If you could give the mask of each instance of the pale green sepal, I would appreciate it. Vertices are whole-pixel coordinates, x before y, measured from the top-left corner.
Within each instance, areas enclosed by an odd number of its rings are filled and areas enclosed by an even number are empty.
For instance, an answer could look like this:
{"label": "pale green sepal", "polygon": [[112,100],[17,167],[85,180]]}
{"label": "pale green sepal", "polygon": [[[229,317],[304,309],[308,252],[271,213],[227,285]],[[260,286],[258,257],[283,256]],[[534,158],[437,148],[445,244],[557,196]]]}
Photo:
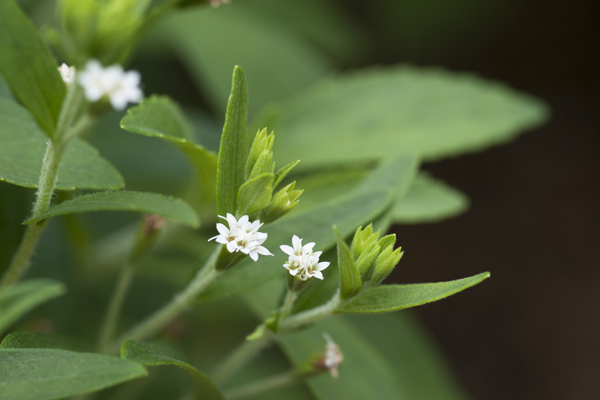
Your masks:
{"label": "pale green sepal", "polygon": [[362,285],[360,277],[360,273],[354,262],[351,252],[347,245],[341,236],[338,229],[334,226],[333,228],[337,237],[337,244],[338,264],[340,279],[340,297],[343,299],[347,299],[356,295],[360,290]]}
{"label": "pale green sepal", "polygon": [[287,175],[300,161],[301,160],[296,160],[298,161],[291,162],[287,164],[275,172],[275,181],[273,185],[273,189],[276,189],[277,187]]}
{"label": "pale green sepal", "polygon": [[[248,157],[245,167],[244,175],[246,180],[250,179],[252,171],[254,170],[255,165],[261,156],[265,151],[269,154],[272,150],[274,136],[272,132],[269,136],[266,129],[262,129],[257,132],[253,141]],[[272,162],[272,152],[271,154],[271,164]],[[273,172],[271,171],[264,171],[267,172]]]}
{"label": "pale green sepal", "polygon": [[272,193],[272,187],[274,179],[274,175],[271,173],[266,173],[248,181],[241,186],[239,190],[237,215],[240,216],[245,215],[249,215],[262,210],[268,206],[271,201]]}
{"label": "pale green sepal", "polygon": [[121,347],[121,355],[122,359],[138,363],[144,366],[152,366],[171,365],[179,367],[189,374],[193,378],[195,385],[195,399],[210,400],[222,400],[223,398],[220,392],[208,377],[193,366],[170,356],[162,349],[159,346],[140,342],[132,340],[126,340]]}
{"label": "pale green sepal", "polygon": [[360,274],[362,282],[366,282],[371,274],[374,263],[380,253],[381,249],[378,243],[376,242],[370,244],[362,253],[355,262]]}
{"label": "pale green sepal", "polygon": [[403,255],[402,249],[400,247],[393,251],[393,246],[388,246],[380,253],[375,262],[375,266],[373,270],[372,275],[369,280],[370,286],[378,286],[392,271],[401,259]]}
{"label": "pale green sepal", "polygon": [[296,182],[294,181],[276,193],[273,197],[268,207],[262,211],[259,218],[261,222],[268,223],[276,220],[291,211],[299,202],[298,198],[303,192],[303,190],[294,190],[295,184]]}
{"label": "pale green sepal", "polygon": [[360,226],[355,233],[353,240],[350,247],[352,255],[355,260],[359,258],[366,248],[367,248],[378,241],[379,231],[373,233],[373,226],[371,222],[364,230]]}
{"label": "pale green sepal", "polygon": [[242,67],[236,66],[233,73],[232,88],[228,103],[218,156],[217,177],[217,206],[219,215],[234,214],[237,208],[238,191],[244,182],[244,172],[247,159],[247,116],[248,98],[246,81]]}
{"label": "pale green sepal", "polygon": [[395,234],[391,234],[385,236],[380,239],[378,243],[381,250],[385,250],[388,246],[392,246],[395,245],[396,241],[396,236]]}
{"label": "pale green sepal", "polygon": [[395,311],[413,307],[425,304],[439,300],[457,293],[481,282],[490,276],[490,272],[485,272],[474,276],[462,279],[446,282],[399,285],[385,285],[372,288],[363,292],[345,303],[334,311],[338,313],[382,313]]}

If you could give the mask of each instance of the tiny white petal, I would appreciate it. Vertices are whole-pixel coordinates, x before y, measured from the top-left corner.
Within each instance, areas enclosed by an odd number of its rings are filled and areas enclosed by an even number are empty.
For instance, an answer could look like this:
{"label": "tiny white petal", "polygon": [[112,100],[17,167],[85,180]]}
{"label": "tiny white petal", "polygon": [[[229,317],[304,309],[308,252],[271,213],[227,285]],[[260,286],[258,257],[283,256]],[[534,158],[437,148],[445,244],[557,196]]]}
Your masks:
{"label": "tiny white petal", "polygon": [[314,271],[312,275],[313,276],[318,279],[323,280],[324,278],[321,272],[319,271]]}
{"label": "tiny white petal", "polygon": [[229,229],[224,225],[220,223],[217,223],[216,227],[220,234],[224,235],[228,235],[229,233]]}
{"label": "tiny white petal", "polygon": [[291,247],[287,245],[281,245],[280,248],[283,252],[291,256],[295,254],[294,249]]}
{"label": "tiny white petal", "polygon": [[258,259],[258,255],[257,253],[253,251],[254,252],[250,252],[249,256],[255,261],[259,260]]}
{"label": "tiny white petal", "polygon": [[273,256],[273,254],[269,252],[266,248],[262,246],[258,246],[256,249],[256,252],[259,254],[265,255],[269,255]]}

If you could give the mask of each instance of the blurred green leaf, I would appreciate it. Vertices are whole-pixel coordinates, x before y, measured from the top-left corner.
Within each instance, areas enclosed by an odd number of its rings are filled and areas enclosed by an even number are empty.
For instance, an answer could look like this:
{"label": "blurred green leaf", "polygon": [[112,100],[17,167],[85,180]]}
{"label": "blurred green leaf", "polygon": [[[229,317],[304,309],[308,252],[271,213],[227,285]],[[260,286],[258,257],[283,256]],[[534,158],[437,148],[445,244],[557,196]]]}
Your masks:
{"label": "blurred green leaf", "polygon": [[75,351],[81,351],[88,350],[89,346],[74,339],[53,333],[31,332],[15,332],[6,336],[0,344],[0,348],[44,348],[59,349]]}
{"label": "blurred green leaf", "polygon": [[10,349],[0,348],[0,391],[3,400],[48,400],[61,399],[75,395],[94,391],[147,375],[146,369],[140,364],[115,357],[89,353],[80,353],[63,350],[51,349]]}
{"label": "blurred green leaf", "polygon": [[194,399],[203,400],[221,400],[223,398],[219,391],[209,378],[191,365],[164,354],[160,347],[132,340],[128,340],[121,346],[121,357],[127,360],[136,362],[146,366],[174,365],[186,371],[194,379],[195,387],[195,394]]}
{"label": "blurred green leaf", "polygon": [[360,273],[354,261],[350,250],[341,236],[337,227],[333,227],[337,238],[337,248],[340,289],[340,296],[342,299],[351,298],[359,292],[362,286],[361,281]]}
{"label": "blurred green leaf", "polygon": [[[27,111],[16,103],[10,100],[0,98],[0,179],[21,186],[33,188],[37,186],[48,139],[46,135],[42,133]],[[118,189],[124,186],[123,179],[117,170],[107,161],[98,154],[97,150],[83,140],[75,140],[67,149],[59,168],[57,190],[92,189]]]}
{"label": "blurred green leaf", "polygon": [[63,202],[51,208],[37,217],[26,221],[27,224],[33,223],[56,216],[75,213],[102,211],[133,211],[157,215],[181,224],[192,227],[198,227],[200,222],[194,210],[186,203],[180,199],[155,193],[126,191],[117,191],[115,192],[105,192],[86,194]]}
{"label": "blurred green leaf", "polygon": [[239,190],[238,201],[238,210],[237,215],[250,215],[267,207],[270,203],[273,189],[274,174],[270,173],[266,173],[249,180],[242,185]]}
{"label": "blurred green leaf", "polygon": [[347,313],[381,313],[395,311],[417,306],[440,300],[464,290],[481,282],[490,276],[490,272],[485,272],[474,276],[462,279],[446,282],[413,284],[403,285],[384,285],[367,290],[353,298],[336,310],[336,312]]}
{"label": "blurred green leaf", "polygon": [[228,213],[235,214],[237,208],[238,190],[244,182],[244,170],[247,159],[249,147],[249,138],[247,132],[247,120],[248,94],[245,76],[241,67],[235,66],[233,74],[231,92],[228,103],[218,156],[217,179],[217,204],[218,214],[224,216]]}
{"label": "blurred green leaf", "polygon": [[276,161],[284,163],[297,159],[303,160],[297,169],[315,169],[326,165],[377,160],[383,157],[396,155],[400,152],[413,152],[429,160],[480,150],[510,140],[523,131],[539,125],[547,119],[548,111],[544,103],[532,97],[513,90],[501,84],[465,74],[457,74],[433,68],[423,69],[407,66],[362,71],[327,79],[295,97],[282,106],[280,118],[274,128],[279,134],[275,146]]}
{"label": "blurred green leaf", "polygon": [[6,82],[3,77],[1,73],[0,76],[0,98],[7,98],[11,99],[13,98],[12,93]]}
{"label": "blurred green leaf", "polygon": [[[289,244],[293,235],[297,235],[307,242],[317,242],[316,250],[325,250],[335,245],[337,239],[330,229],[333,225],[337,226],[342,236],[347,236],[354,232],[359,225],[367,224],[389,209],[398,189],[408,185],[414,175],[417,164],[415,156],[407,155],[388,163],[384,163],[377,169],[357,188],[344,197],[332,200],[301,212],[293,212],[263,228],[269,236],[264,247],[274,249],[283,244]],[[237,266],[227,271],[225,275],[208,288],[201,296],[201,300],[212,300],[235,295],[254,288],[274,278],[284,276],[283,258],[275,257],[263,257],[255,266],[251,260],[244,260]],[[270,293],[275,297],[279,293]]]}
{"label": "blurred green leaf", "polygon": [[66,86],[58,72],[58,66],[51,53],[38,34],[33,24],[13,0],[2,0],[0,4],[0,69],[12,91],[24,106],[32,113],[39,125],[50,137],[54,136],[56,126]]}
{"label": "blurred green leaf", "polygon": [[165,96],[152,96],[145,99],[138,105],[129,109],[126,116],[121,120],[121,127],[129,132],[148,136],[161,138],[171,143],[180,149],[193,166],[198,180],[196,187],[197,192],[195,196],[198,200],[195,208],[199,210],[214,206],[216,195],[217,158],[216,154],[195,143],[192,126],[175,102]]}
{"label": "blurred green leaf", "polygon": [[207,7],[199,7],[185,12],[174,13],[161,22],[147,42],[155,46],[156,42],[161,42],[177,53],[210,101],[214,109],[220,113],[230,86],[230,76],[226,73],[235,65],[241,65],[251,79],[249,89],[252,96],[248,115],[253,116],[264,104],[285,99],[307,85],[314,82],[331,71],[329,64],[323,57],[293,35],[275,25],[253,17],[234,7],[222,7],[218,9]]}
{"label": "blurred green leaf", "polygon": [[442,181],[434,178],[425,173],[421,173],[415,180],[406,195],[400,201],[396,202],[393,211],[393,221],[397,223],[407,224],[411,224],[427,222],[434,222],[461,214],[468,209],[469,203],[468,197],[458,190],[448,185]]}
{"label": "blurred green leaf", "polygon": [[47,279],[35,279],[28,280],[6,287],[0,289],[0,333],[10,326],[17,320],[31,310],[41,304],[66,292],[66,286],[59,282]]}

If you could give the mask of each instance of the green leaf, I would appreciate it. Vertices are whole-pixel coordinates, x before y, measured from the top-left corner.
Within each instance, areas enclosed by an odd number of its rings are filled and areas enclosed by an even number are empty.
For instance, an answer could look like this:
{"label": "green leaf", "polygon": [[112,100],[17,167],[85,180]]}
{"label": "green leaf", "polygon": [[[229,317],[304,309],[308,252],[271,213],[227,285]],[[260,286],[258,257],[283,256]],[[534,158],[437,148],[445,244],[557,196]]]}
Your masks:
{"label": "green leaf", "polygon": [[173,197],[154,193],[127,191],[118,191],[116,192],[105,192],[86,194],[63,202],[51,208],[44,213],[33,219],[26,220],[26,224],[34,223],[54,216],[85,212],[106,211],[133,211],[157,215],[181,224],[192,227],[198,227],[200,223],[195,211],[188,204],[181,200]]}
{"label": "green leaf", "polygon": [[279,170],[275,172],[275,181],[273,185],[273,189],[276,189],[277,187],[287,175],[300,161],[301,160],[298,160],[287,164],[279,169]]}
{"label": "green leaf", "polygon": [[13,0],[2,0],[0,4],[0,71],[4,76],[13,93],[32,114],[38,123],[49,136],[53,137],[66,87],[57,69],[58,67],[49,49],[37,33],[33,24]]}
{"label": "green leaf", "polygon": [[250,215],[267,207],[271,200],[273,188],[274,174],[270,173],[266,173],[258,176],[246,182],[240,187],[238,197],[238,210],[237,215]]}
{"label": "green leaf", "polygon": [[[0,98],[0,179],[21,186],[33,188],[37,186],[48,139],[46,135],[40,131],[37,125],[26,110],[13,101]],[[67,149],[59,169],[58,175],[57,190],[92,189],[108,189],[115,190],[124,187],[124,182],[119,172],[106,160],[99,155],[97,150],[83,140],[75,140]]]}
{"label": "green leaf", "polygon": [[329,78],[293,98],[282,106],[280,118],[274,128],[279,134],[275,146],[276,162],[286,163],[296,159],[302,160],[299,169],[315,169],[326,165],[376,160],[402,152],[413,152],[431,160],[483,149],[510,140],[523,131],[539,125],[549,117],[547,107],[539,100],[511,89],[504,85],[465,74],[456,74],[433,68],[423,69],[406,66],[392,68],[380,68]]}
{"label": "green leaf", "polygon": [[[414,156],[408,155],[389,163],[384,163],[379,167],[353,191],[344,197],[322,202],[318,206],[298,212],[293,212],[265,227],[264,231],[269,235],[264,247],[272,249],[284,244],[289,244],[294,234],[304,239],[305,243],[316,242],[315,251],[324,251],[336,245],[336,237],[330,233],[332,225],[336,225],[343,237],[355,232],[357,226],[370,223],[390,208],[397,190],[411,180],[417,163]],[[286,273],[281,260],[277,257],[264,257],[255,265],[249,260],[242,261],[240,265],[227,271],[225,275],[209,287],[201,296],[200,300],[211,300],[231,296],[254,288],[274,278],[281,277]]]}
{"label": "green leaf", "polygon": [[173,365],[181,368],[191,375],[195,383],[195,399],[202,400],[221,400],[223,398],[219,391],[209,378],[191,365],[164,354],[158,346],[148,344],[132,340],[128,340],[121,346],[121,357],[127,360],[136,362],[146,366]]}
{"label": "green leaf", "polygon": [[0,353],[0,392],[3,400],[48,400],[61,399],[71,396],[95,391],[147,375],[146,369],[140,364],[115,357],[89,353],[80,353],[63,350],[51,349],[9,349],[1,348]]}
{"label": "green leaf", "polygon": [[252,99],[249,112],[250,116],[256,115],[257,111],[267,103],[283,100],[332,71],[329,61],[295,35],[272,23],[266,23],[260,18],[256,18],[235,6],[216,9],[201,7],[183,12],[171,14],[159,25],[147,42],[149,50],[156,51],[156,44],[161,42],[167,49],[175,51],[198,84],[201,92],[207,95],[215,111],[220,112],[226,100],[231,81],[228,72],[233,65],[241,65],[251,79],[250,87]]}
{"label": "green leaf", "polygon": [[223,216],[229,213],[235,214],[237,207],[237,200],[238,190],[244,182],[244,170],[248,153],[247,115],[248,97],[245,75],[241,67],[237,66],[234,69],[231,93],[229,98],[218,157],[217,180],[217,202],[218,214]]}
{"label": "green leaf", "polygon": [[47,279],[35,279],[28,280],[0,289],[0,333],[11,325],[21,317],[28,312],[39,305],[66,292],[66,286],[59,282]]}
{"label": "green leaf", "polygon": [[400,285],[384,285],[364,291],[341,306],[335,312],[346,313],[380,313],[396,311],[421,305],[436,301],[460,292],[481,282],[490,276],[490,272],[486,272],[471,277],[447,282]]}
{"label": "green leaf", "polygon": [[362,285],[359,271],[353,259],[351,251],[341,236],[337,227],[333,227],[337,238],[337,246],[338,264],[340,280],[340,298],[345,299],[350,298],[356,295],[360,290]]}
{"label": "green leaf", "polygon": [[456,216],[466,211],[469,205],[468,197],[458,190],[448,185],[442,181],[434,178],[425,173],[421,173],[414,182],[405,196],[395,204],[393,211],[393,219],[395,223],[411,224],[427,222],[435,222],[444,219]]}
{"label": "green leaf", "polygon": [[175,145],[188,159],[193,166],[198,180],[197,189],[198,206],[195,208],[199,211],[214,206],[216,195],[217,156],[214,152],[207,150],[202,146],[194,143],[192,126],[175,102],[166,96],[153,96],[145,99],[138,105],[128,109],[127,115],[121,120],[121,127],[129,132],[152,137],[159,137]]}
{"label": "green leaf", "polygon": [[31,332],[15,332],[6,336],[0,344],[0,348],[44,348],[59,349],[75,351],[85,351],[90,347],[74,339],[53,333]]}

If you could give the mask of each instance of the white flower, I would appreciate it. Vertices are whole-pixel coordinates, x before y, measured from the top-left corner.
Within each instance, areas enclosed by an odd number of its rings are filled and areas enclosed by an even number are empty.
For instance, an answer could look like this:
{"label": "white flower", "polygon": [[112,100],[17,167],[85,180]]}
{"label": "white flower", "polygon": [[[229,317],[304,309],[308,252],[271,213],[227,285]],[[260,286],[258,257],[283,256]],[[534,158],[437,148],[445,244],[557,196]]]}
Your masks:
{"label": "white flower", "polygon": [[260,245],[266,241],[268,234],[257,231],[263,225],[258,219],[250,224],[248,215],[243,216],[238,220],[231,214],[227,214],[227,217],[218,216],[228,221],[229,228],[220,223],[216,225],[219,235],[210,238],[209,241],[214,239],[218,243],[225,244],[229,252],[233,253],[238,251],[248,255],[256,262],[259,254],[264,255],[273,255],[266,248]]}
{"label": "white flower", "polygon": [[292,239],[293,247],[282,245],[280,247],[283,252],[289,255],[288,261],[283,265],[289,272],[293,276],[298,276],[303,282],[310,278],[315,277],[322,280],[323,276],[322,271],[328,267],[330,263],[328,262],[319,262],[319,258],[322,253],[321,251],[313,252],[312,250],[316,243],[309,243],[303,246],[302,241],[298,236],[294,235]]}
{"label": "white flower", "polygon": [[67,64],[63,63],[58,69],[59,72],[63,80],[67,86],[69,86],[74,82],[75,78],[76,70],[74,66],[69,67]]}
{"label": "white flower", "polygon": [[323,353],[322,361],[323,365],[331,374],[334,378],[338,378],[338,366],[342,363],[343,359],[343,355],[339,349],[338,345],[335,343],[327,333],[323,333],[323,337],[327,340],[327,344]]}
{"label": "white flower", "polygon": [[143,93],[139,87],[141,80],[140,74],[136,71],[127,71],[126,73],[120,65],[113,65],[105,68],[96,60],[90,60],[87,64],[85,70],[78,74],[78,82],[83,87],[86,98],[91,102],[95,102],[107,95],[113,108],[117,110],[122,110],[126,108],[127,103],[138,103],[143,97]]}

